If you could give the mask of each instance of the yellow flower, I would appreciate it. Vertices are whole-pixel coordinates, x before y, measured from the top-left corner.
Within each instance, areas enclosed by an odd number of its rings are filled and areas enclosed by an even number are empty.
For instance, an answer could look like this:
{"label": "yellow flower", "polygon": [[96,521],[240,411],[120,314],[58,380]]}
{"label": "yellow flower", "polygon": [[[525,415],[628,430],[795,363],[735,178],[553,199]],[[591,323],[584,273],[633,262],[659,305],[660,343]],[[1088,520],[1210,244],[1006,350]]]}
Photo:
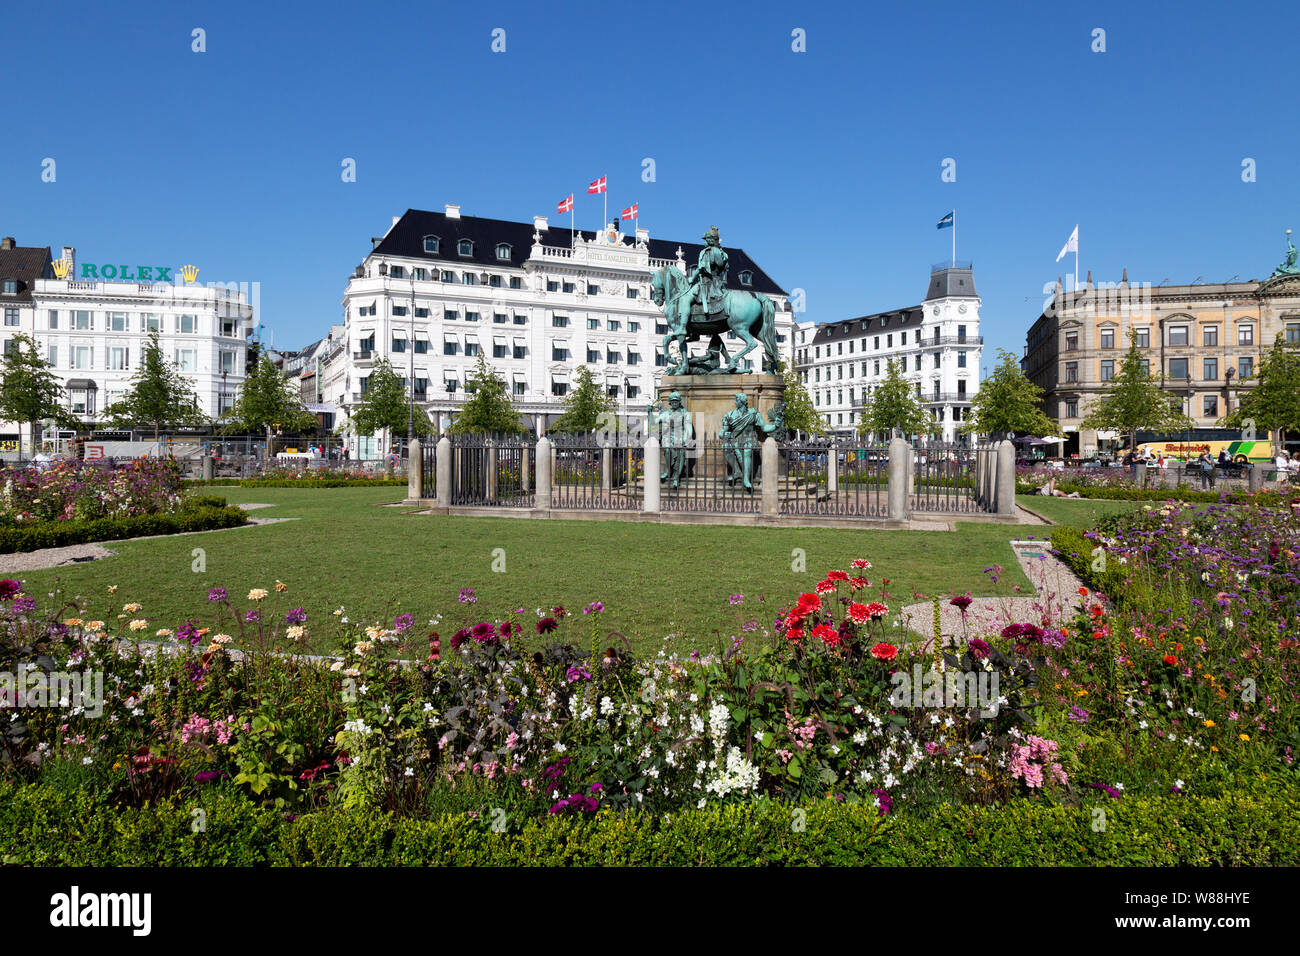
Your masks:
{"label": "yellow flower", "polygon": [[1250,741],[1250,736],[1245,733],[1238,734],[1241,741],[1248,742]]}
{"label": "yellow flower", "polygon": [[118,586],[114,585],[107,588],[109,594],[114,594],[118,590]]}
{"label": "yellow flower", "polygon": [[287,591],[287,586],[280,581],[276,579],[275,586],[275,590],[279,593],[283,593]]}
{"label": "yellow flower", "polygon": [[248,594],[248,600],[253,601],[262,601],[269,595],[266,589],[252,589]]}
{"label": "yellow flower", "polygon": [[147,627],[147,621],[144,619],[134,619],[129,624],[129,629],[133,631],[140,631]]}
{"label": "yellow flower", "polygon": [[173,636],[173,630],[163,628],[156,631],[155,636],[162,637],[169,637]]}
{"label": "yellow flower", "polygon": [[1210,748],[1212,752],[1218,752],[1219,748],[1217,748],[1217,746],[1212,745]]}
{"label": "yellow flower", "polygon": [[356,643],[354,650],[358,655],[363,655],[369,653],[373,648],[373,643],[366,641]]}
{"label": "yellow flower", "polygon": [[82,619],[78,618],[68,618],[63,621],[64,625],[71,627],[74,626],[78,626],[82,624]]}
{"label": "yellow flower", "polygon": [[306,629],[301,626],[296,625],[287,627],[286,634],[287,638],[293,641],[301,641],[306,635]]}
{"label": "yellow flower", "polygon": [[87,628],[93,631],[101,630],[104,626],[104,621],[94,620],[86,623]]}
{"label": "yellow flower", "polygon": [[133,602],[124,605],[123,610],[127,613],[135,613],[141,610],[141,605]]}
{"label": "yellow flower", "polygon": [[1216,726],[1215,722],[1210,719],[1206,719],[1203,721],[1203,725],[1208,728],[1211,728]]}
{"label": "yellow flower", "polygon": [[1086,690],[1080,690],[1076,692],[1076,696],[1079,697],[1086,696],[1089,692]]}
{"label": "yellow flower", "polygon": [[213,643],[219,645],[229,644],[232,640],[231,636],[223,633],[219,633],[213,637]]}

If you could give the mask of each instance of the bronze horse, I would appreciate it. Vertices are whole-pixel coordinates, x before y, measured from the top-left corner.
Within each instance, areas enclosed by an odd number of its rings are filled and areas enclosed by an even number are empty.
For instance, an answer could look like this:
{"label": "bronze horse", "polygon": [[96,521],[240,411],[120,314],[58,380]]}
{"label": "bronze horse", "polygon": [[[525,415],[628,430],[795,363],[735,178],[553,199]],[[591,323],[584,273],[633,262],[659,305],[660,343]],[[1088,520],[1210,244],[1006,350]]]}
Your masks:
{"label": "bronze horse", "polygon": [[687,375],[687,343],[703,336],[731,330],[743,341],[744,347],[731,358],[725,371],[736,372],[740,362],[748,353],[761,344],[765,353],[761,366],[763,371],[776,373],[779,356],[777,348],[775,328],[775,305],[769,297],[760,293],[728,290],[723,299],[723,311],[709,317],[698,309],[692,311],[691,287],[686,276],[674,266],[669,265],[661,268],[653,274],[651,285],[651,298],[665,313],[668,329],[661,346],[667,355],[670,342],[677,341],[681,355],[680,360],[669,375]]}

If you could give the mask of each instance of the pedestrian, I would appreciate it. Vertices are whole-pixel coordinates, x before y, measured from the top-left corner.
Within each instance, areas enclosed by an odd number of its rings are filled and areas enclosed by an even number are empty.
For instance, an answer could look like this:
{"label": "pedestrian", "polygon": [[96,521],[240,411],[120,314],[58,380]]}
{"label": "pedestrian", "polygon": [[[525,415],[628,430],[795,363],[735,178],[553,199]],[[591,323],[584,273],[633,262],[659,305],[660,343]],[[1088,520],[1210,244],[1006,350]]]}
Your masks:
{"label": "pedestrian", "polygon": [[1201,473],[1201,485],[1202,489],[1213,489],[1215,485],[1214,462],[1207,450],[1202,452],[1198,459]]}
{"label": "pedestrian", "polygon": [[1276,479],[1280,484],[1286,482],[1288,476],[1290,463],[1285,451],[1279,450],[1276,455],[1274,462],[1276,471]]}

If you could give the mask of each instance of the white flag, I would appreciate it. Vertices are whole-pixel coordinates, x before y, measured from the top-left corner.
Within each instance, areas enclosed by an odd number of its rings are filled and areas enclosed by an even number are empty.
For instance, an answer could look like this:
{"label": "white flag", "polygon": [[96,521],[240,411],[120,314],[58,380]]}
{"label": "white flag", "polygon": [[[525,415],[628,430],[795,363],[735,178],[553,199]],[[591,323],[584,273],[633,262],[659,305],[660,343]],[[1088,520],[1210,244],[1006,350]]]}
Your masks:
{"label": "white flag", "polygon": [[1068,252],[1078,252],[1078,225],[1076,224],[1072,233],[1058,255],[1056,261],[1059,262]]}

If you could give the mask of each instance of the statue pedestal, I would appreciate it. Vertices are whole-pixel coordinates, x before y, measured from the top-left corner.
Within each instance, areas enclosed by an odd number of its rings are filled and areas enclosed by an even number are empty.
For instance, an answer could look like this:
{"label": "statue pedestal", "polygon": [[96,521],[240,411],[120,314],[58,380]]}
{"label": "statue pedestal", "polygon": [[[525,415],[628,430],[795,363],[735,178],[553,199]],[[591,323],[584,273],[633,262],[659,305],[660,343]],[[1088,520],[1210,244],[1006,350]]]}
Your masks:
{"label": "statue pedestal", "polygon": [[[748,407],[762,412],[765,421],[771,421],[771,409],[784,398],[784,380],[779,374],[718,374],[708,375],[662,376],[657,394],[664,409],[668,408],[668,396],[675,391],[681,394],[685,409],[690,413],[696,441],[719,438],[723,416],[735,408],[735,394],[741,391],[748,397]],[[701,456],[694,461],[692,473],[708,478],[725,477],[725,465],[712,456]]]}

